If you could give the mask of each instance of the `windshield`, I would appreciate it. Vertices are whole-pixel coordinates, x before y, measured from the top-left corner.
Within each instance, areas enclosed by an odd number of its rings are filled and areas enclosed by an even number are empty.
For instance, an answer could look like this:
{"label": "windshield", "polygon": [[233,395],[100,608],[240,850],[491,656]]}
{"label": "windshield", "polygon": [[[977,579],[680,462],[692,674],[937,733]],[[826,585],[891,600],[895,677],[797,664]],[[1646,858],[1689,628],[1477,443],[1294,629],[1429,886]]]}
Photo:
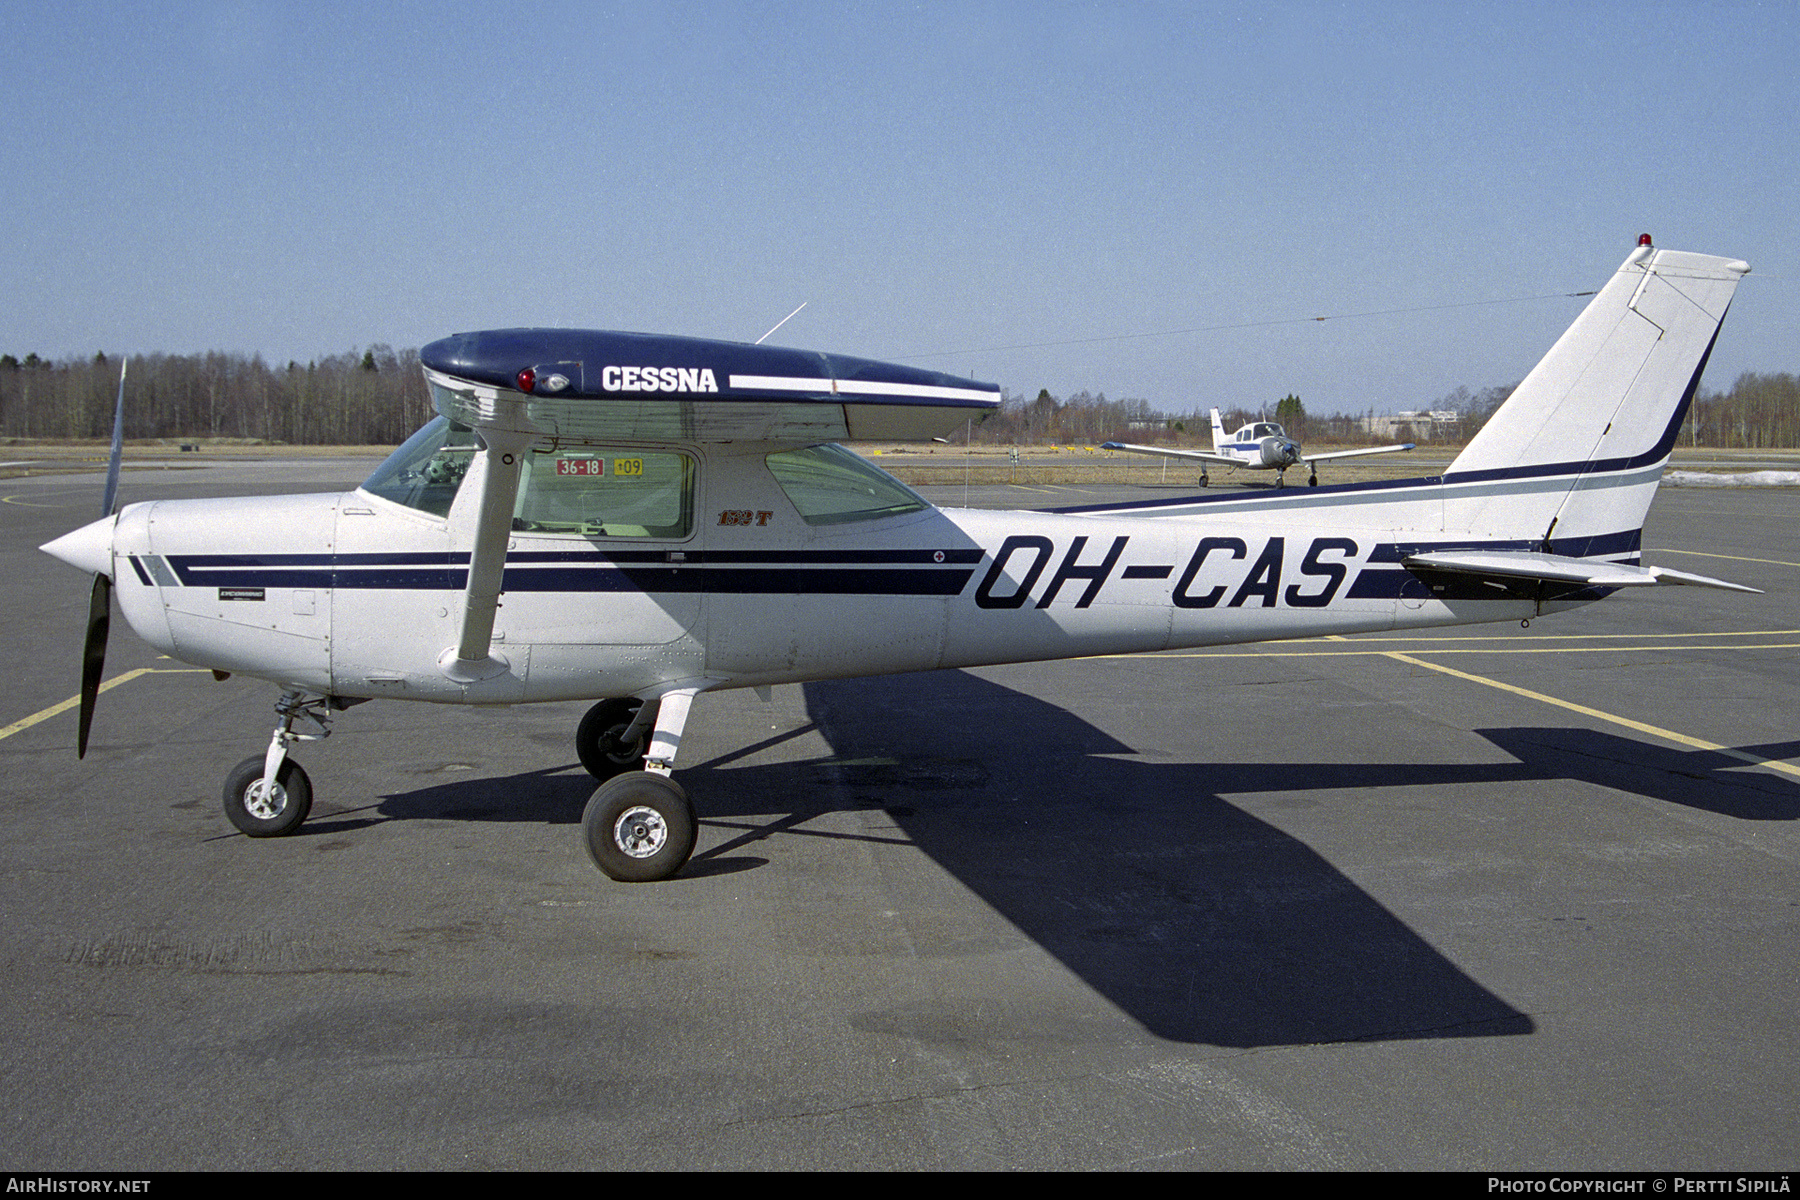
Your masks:
{"label": "windshield", "polygon": [[766,461],[777,482],[807,524],[822,525],[863,521],[924,510],[928,503],[890,475],[837,444],[822,444],[798,450],[769,454]]}
{"label": "windshield", "polygon": [[[635,448],[584,447],[532,451],[525,458],[511,527],[520,531],[614,537],[682,538],[691,534],[695,463],[691,456],[676,452],[651,452]],[[361,487],[370,494],[440,517],[447,517],[480,444],[472,430],[440,416],[424,426],[377,468]]]}
{"label": "windshield", "polygon": [[388,457],[362,485],[363,491],[441,517],[446,517],[478,448],[473,432],[440,416],[425,425]]}

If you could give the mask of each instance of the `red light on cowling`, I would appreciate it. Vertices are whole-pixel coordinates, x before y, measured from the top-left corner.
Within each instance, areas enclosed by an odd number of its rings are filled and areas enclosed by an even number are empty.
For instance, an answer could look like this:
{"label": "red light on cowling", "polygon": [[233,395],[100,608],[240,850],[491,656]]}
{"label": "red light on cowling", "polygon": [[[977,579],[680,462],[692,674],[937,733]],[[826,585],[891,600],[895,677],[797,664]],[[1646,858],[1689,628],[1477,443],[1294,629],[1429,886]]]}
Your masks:
{"label": "red light on cowling", "polygon": [[1652,235],[1648,233],[1642,233],[1638,240],[1639,247],[1649,247],[1653,246],[1653,242]]}
{"label": "red light on cowling", "polygon": [[518,390],[528,394],[533,392],[536,380],[536,373],[534,369],[529,367],[520,370],[515,377]]}

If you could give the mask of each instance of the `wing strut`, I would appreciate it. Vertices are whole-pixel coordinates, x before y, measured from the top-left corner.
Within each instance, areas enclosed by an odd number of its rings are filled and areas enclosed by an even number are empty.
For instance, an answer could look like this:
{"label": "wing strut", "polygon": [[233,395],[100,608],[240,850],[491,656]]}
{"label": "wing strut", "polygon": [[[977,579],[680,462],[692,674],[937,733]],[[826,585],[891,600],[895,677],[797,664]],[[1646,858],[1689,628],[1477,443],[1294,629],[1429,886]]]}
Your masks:
{"label": "wing strut", "polygon": [[439,668],[454,681],[473,682],[507,673],[511,666],[505,658],[491,654],[491,642],[523,460],[533,438],[530,434],[490,427],[480,431],[486,450],[475,536],[465,593],[459,643],[439,657]]}

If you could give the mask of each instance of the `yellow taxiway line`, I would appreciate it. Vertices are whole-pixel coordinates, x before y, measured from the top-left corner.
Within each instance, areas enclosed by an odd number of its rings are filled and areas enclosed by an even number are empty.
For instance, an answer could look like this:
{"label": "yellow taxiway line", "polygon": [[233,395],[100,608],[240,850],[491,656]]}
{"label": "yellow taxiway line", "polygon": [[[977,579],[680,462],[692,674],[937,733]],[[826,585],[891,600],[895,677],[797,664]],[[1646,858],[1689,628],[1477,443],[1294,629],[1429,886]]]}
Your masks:
{"label": "yellow taxiway line", "polygon": [[1745,763],[1800,777],[1800,768],[1779,760],[1765,759],[1722,745],[1599,710],[1494,679],[1465,672],[1397,651],[1389,651],[1385,657],[1491,687],[1692,748],[1714,752]]}
{"label": "yellow taxiway line", "polygon": [[[0,741],[79,705],[80,693],[59,703],[12,723],[0,729]],[[163,673],[195,673],[205,670],[198,668],[137,668],[102,682],[97,692],[102,693],[144,675]]]}
{"label": "yellow taxiway line", "polygon": [[[1492,643],[1520,640],[1514,637],[1462,638],[1372,638],[1368,641],[1443,642],[1461,640],[1462,646],[1434,646],[1411,653],[1372,646],[1368,649],[1294,650],[1247,649],[1163,654],[1164,658],[1285,657],[1338,657],[1379,656],[1493,688],[1695,749],[1710,751],[1749,764],[1800,777],[1800,768],[1779,760],[1761,758],[1730,747],[1423,659],[1417,654],[1446,654],[1625,653],[1673,649],[1726,650],[1800,649],[1800,642],[1764,642],[1673,646],[1668,643],[1681,638],[1778,637],[1800,634],[1800,630],[1776,630],[1729,634],[1676,634],[1640,636],[1635,640],[1664,643],[1642,645],[1505,647],[1469,645],[1470,641]],[[0,729],[0,741],[79,705],[79,694]],[[200,668],[138,668],[101,683],[101,693],[144,675],[162,673],[200,673]],[[1133,658],[1138,655],[1100,655],[1090,659]],[[1339,646],[1360,645],[1347,639],[1333,638]],[[1590,635],[1601,639],[1633,635]]]}
{"label": "yellow taxiway line", "polygon": [[[1495,645],[1502,642],[1552,640],[1542,635],[1491,637],[1429,637],[1389,638],[1373,635],[1353,640],[1336,636],[1323,639],[1334,643],[1333,649],[1315,650],[1250,648],[1165,654],[1157,657],[1179,658],[1276,657],[1383,657],[1517,695],[1690,748],[1714,752],[1738,761],[1800,778],[1800,767],[1778,760],[1751,755],[1740,750],[1431,661],[1418,655],[1482,654],[1501,655],[1556,653],[1623,653],[1659,651],[1800,649],[1800,641],[1748,642],[1725,640],[1737,638],[1783,638],[1800,635],[1800,629],[1727,633],[1636,635],[1563,635],[1557,641],[1628,639],[1641,644],[1586,646],[1563,645],[1522,647]],[[1381,643],[1441,643],[1411,648],[1411,652],[1381,648]],[[1713,638],[1705,644],[1678,639]],[[1109,655],[1096,658],[1119,658],[1136,656]]]}

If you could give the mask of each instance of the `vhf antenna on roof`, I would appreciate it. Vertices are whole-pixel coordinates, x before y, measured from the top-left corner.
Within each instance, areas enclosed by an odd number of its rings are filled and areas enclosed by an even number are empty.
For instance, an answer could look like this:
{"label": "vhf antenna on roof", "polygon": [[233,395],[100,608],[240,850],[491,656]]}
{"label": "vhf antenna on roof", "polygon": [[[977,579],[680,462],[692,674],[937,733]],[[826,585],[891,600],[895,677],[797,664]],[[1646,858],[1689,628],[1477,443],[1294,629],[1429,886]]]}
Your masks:
{"label": "vhf antenna on roof", "polygon": [[756,340],[755,344],[759,345],[775,332],[783,325],[806,306],[808,302],[804,302],[763,335]]}

